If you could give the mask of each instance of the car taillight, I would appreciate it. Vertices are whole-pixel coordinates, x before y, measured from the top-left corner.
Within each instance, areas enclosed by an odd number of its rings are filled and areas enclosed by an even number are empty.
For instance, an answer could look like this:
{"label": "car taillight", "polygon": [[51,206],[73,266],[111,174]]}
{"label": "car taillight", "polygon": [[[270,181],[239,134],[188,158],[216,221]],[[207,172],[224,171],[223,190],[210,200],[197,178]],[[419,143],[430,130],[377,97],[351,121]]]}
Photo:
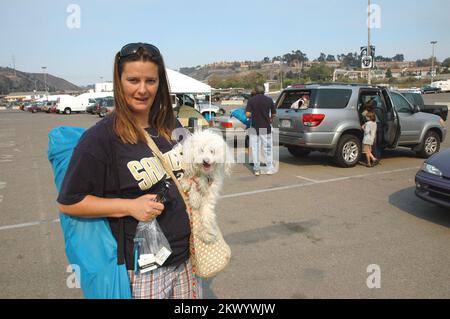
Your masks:
{"label": "car taillight", "polygon": [[321,124],[325,117],[325,114],[304,114],[303,117],[303,125],[309,127],[315,127]]}
{"label": "car taillight", "polygon": [[221,122],[220,125],[222,128],[233,128],[233,124],[230,122]]}

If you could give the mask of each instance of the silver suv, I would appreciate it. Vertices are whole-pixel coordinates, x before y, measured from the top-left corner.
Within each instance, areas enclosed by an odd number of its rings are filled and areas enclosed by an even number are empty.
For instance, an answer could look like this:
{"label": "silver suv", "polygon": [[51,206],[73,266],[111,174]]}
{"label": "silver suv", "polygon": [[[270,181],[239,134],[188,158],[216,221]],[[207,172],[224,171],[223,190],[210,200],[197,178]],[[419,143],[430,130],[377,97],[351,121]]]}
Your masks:
{"label": "silver suv", "polygon": [[363,132],[361,128],[362,120],[362,108],[365,103],[371,100],[375,101],[377,117],[381,119],[381,127],[383,131],[381,144],[382,148],[394,148],[398,146],[410,147],[420,156],[426,158],[439,151],[440,143],[445,139],[446,130],[439,116],[420,112],[419,108],[411,105],[400,93],[390,91],[386,88],[366,85],[340,84],[313,84],[309,85],[300,85],[289,87],[282,92],[276,101],[277,115],[273,125],[279,129],[279,139],[280,145],[285,145],[291,154],[298,157],[307,155],[310,151],[322,151],[330,153],[334,158],[338,165],[345,167],[355,166],[361,155],[361,147]]}

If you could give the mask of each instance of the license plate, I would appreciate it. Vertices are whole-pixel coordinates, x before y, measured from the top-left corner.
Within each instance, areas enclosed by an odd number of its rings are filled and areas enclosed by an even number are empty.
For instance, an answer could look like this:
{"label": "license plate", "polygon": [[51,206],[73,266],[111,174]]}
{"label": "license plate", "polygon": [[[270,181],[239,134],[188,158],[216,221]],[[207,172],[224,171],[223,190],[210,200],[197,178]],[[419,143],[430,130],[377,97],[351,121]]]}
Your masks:
{"label": "license plate", "polygon": [[286,128],[290,128],[291,126],[291,121],[289,120],[281,120],[280,125],[280,127]]}

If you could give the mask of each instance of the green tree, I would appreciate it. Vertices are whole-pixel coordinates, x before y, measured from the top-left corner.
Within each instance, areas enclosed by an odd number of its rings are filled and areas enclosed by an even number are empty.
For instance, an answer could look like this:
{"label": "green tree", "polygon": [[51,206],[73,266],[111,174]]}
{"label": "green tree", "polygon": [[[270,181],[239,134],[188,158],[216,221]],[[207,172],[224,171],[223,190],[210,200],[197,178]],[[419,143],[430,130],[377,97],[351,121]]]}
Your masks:
{"label": "green tree", "polygon": [[321,62],[325,62],[326,58],[326,54],[321,52],[319,58],[318,56],[317,61]]}
{"label": "green tree", "polygon": [[307,72],[307,76],[311,79],[311,81],[317,82],[316,81],[330,81],[333,73],[333,70],[329,67],[324,64],[315,64],[317,65],[313,65]]}
{"label": "green tree", "polygon": [[402,54],[396,54],[392,59],[393,61],[398,62],[403,62],[404,60],[404,55]]}
{"label": "green tree", "polygon": [[443,61],[441,65],[446,68],[450,68],[450,57],[447,58]]}
{"label": "green tree", "polygon": [[392,72],[390,68],[388,68],[385,75],[386,78],[391,79],[393,77]]}
{"label": "green tree", "polygon": [[350,53],[344,54],[340,54],[342,55],[338,56],[340,62],[341,62],[344,67],[356,68],[360,66],[360,58],[358,54],[356,52],[354,53],[348,52]]}

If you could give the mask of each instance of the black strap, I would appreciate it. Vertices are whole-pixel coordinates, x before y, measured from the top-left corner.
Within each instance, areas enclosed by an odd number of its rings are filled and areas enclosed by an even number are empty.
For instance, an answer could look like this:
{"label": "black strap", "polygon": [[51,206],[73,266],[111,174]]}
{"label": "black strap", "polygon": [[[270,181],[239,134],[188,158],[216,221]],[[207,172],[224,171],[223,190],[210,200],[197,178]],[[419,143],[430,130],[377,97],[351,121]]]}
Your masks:
{"label": "black strap", "polygon": [[[125,263],[125,236],[124,223],[124,219],[122,216],[119,220],[119,230],[117,244],[117,265],[121,265]],[[110,140],[110,144],[112,164],[112,170],[115,176],[116,182],[116,192],[118,197],[121,198],[122,194],[120,186],[120,180],[118,167],[117,160],[117,156],[114,145],[114,139],[113,141],[115,135],[113,130],[111,130],[113,134],[111,136]]]}

